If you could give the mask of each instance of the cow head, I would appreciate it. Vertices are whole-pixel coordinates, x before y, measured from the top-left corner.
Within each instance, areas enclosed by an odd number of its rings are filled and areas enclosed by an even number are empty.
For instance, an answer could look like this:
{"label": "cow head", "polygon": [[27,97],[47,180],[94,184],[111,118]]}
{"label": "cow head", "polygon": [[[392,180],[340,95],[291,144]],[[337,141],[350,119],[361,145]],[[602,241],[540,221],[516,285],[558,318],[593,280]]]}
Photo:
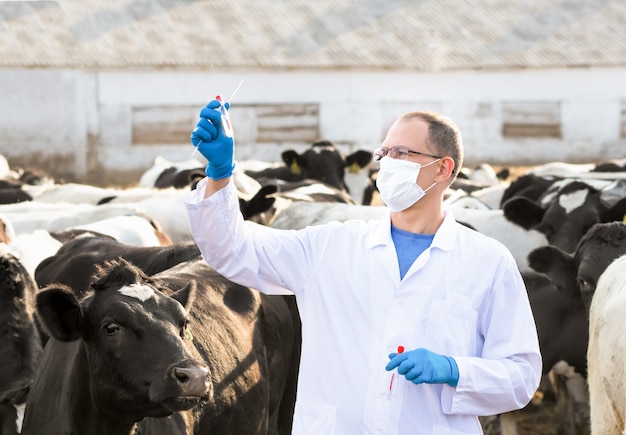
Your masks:
{"label": "cow head", "polygon": [[[45,328],[51,337],[61,342],[74,342],[81,349],[74,353],[80,356],[72,363],[88,385],[93,407],[103,412],[115,413],[129,421],[138,421],[147,416],[162,417],[177,411],[190,408],[211,396],[212,388],[208,366],[202,363],[195,350],[187,313],[193,302],[196,287],[194,281],[168,298],[141,270],[123,259],[103,263],[91,284],[92,291],[80,300],[65,285],[51,285],[42,290],[36,297],[37,310]],[[48,345],[55,344],[53,339]]]}
{"label": "cow head", "polygon": [[551,246],[545,246],[532,251],[528,257],[530,267],[538,272],[546,274],[559,290],[564,292],[583,303],[588,314],[591,302],[599,277],[613,260],[622,255],[626,254],[626,224],[619,222],[608,222],[594,225],[587,231],[578,244],[573,254],[567,253],[558,248]]}
{"label": "cow head", "polygon": [[604,198],[608,192],[594,188],[587,182],[567,180],[563,180],[552,185],[550,189],[537,201],[522,197],[514,197],[506,201],[502,207],[505,218],[527,229],[536,229],[545,235],[550,244],[567,252],[573,252],[584,234],[596,223],[607,222],[614,220],[616,216],[622,216],[626,205],[625,200],[612,202],[608,206]]}
{"label": "cow head", "polygon": [[514,179],[503,193],[501,200],[501,207],[510,199],[514,197],[523,197],[532,201],[536,201],[545,194],[548,189],[557,181],[561,179],[553,176],[539,176],[531,173],[529,174],[524,174]]}
{"label": "cow head", "polygon": [[282,159],[285,164],[291,171],[293,178],[286,181],[294,181],[306,179],[312,179],[321,181],[338,189],[346,191],[350,193],[344,178],[346,169],[353,171],[366,167],[370,162],[372,158],[372,153],[367,151],[360,150],[353,153],[348,156],[344,156],[335,146],[331,141],[323,140],[312,144],[311,148],[300,154],[293,150],[287,150],[282,153]]}

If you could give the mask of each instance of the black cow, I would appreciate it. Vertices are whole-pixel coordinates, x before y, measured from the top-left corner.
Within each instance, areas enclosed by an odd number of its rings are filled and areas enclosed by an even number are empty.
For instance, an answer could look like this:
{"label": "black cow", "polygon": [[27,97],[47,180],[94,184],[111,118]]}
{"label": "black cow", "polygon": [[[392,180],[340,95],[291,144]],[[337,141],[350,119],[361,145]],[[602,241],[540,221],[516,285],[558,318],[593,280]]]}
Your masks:
{"label": "black cow", "polygon": [[562,180],[552,184],[548,190],[537,202],[522,196],[516,196],[506,201],[502,206],[505,217],[509,220],[527,229],[535,229],[545,234],[550,244],[568,252],[573,252],[578,242],[593,224],[621,220],[626,213],[626,180],[604,181],[605,187],[598,189],[592,186],[590,181],[570,180]]}
{"label": "black cow", "polygon": [[301,154],[294,150],[287,150],[280,154],[285,165],[257,171],[246,171],[246,174],[254,178],[264,185],[275,180],[292,181],[300,181],[308,179],[320,181],[345,192],[351,193],[345,181],[345,171],[347,167],[349,170],[365,168],[372,160],[372,152],[360,150],[346,156],[336,148],[331,141],[322,140],[312,144],[310,148]]}
{"label": "black cow", "polygon": [[599,277],[609,264],[616,258],[626,253],[626,224],[619,222],[595,224],[580,240],[574,253],[568,253],[556,247],[548,245],[533,250],[528,256],[529,266],[537,272],[544,275],[549,281],[538,277],[533,277],[527,282],[527,286],[539,334],[545,373],[559,360],[564,360],[574,367],[578,373],[586,375],[586,356],[588,336],[588,315],[589,305]]}
{"label": "black cow", "polygon": [[35,280],[40,288],[53,283],[65,284],[75,290],[79,296],[82,290],[87,289],[92,276],[96,271],[96,267],[108,260],[123,258],[141,268],[144,273],[151,275],[185,261],[199,257],[200,253],[195,242],[183,242],[167,246],[161,246],[147,247],[126,245],[106,236],[87,235],[69,240],[63,244],[56,254],[43,260],[37,267],[35,271]]}
{"label": "black cow", "polygon": [[46,287],[37,294],[36,301],[38,316],[51,338],[45,348],[27,401],[22,434],[132,434],[137,423],[146,417],[164,417],[210,400],[213,391],[212,374],[193,344],[189,315],[197,290],[196,282],[190,281],[175,293],[163,288],[171,297],[161,292],[162,287],[151,280],[139,269],[124,260],[107,263],[100,269],[92,283],[90,291],[80,300],[68,286],[57,284]]}
{"label": "black cow", "polygon": [[0,384],[0,435],[13,435],[19,433],[24,404],[41,355],[42,347],[38,331],[34,321],[35,303],[35,296],[38,290],[37,285],[26,269],[16,257],[6,249],[2,248],[0,255],[0,326]]}
{"label": "black cow", "polygon": [[[313,203],[340,203],[354,205],[355,203],[352,197],[345,191],[315,180],[287,181],[273,180],[264,185],[249,203],[253,204],[251,208],[243,205],[240,198],[240,209],[244,219],[267,226],[271,226],[281,213],[288,209],[294,203],[302,202]],[[265,205],[270,207],[264,207],[260,205],[262,201],[266,201]],[[271,187],[275,191],[272,193],[267,193]],[[264,199],[260,198],[264,195]]]}
{"label": "black cow", "polygon": [[584,306],[579,297],[561,291],[546,277],[541,274],[531,273],[523,274],[536,324],[542,357],[544,375],[548,374],[555,364],[564,359],[580,373],[586,374],[586,344],[588,336],[588,330]]}
{"label": "black cow", "polygon": [[31,195],[25,191],[20,188],[0,188],[0,204],[10,204],[22,202],[26,201],[30,201],[33,199]]}
{"label": "black cow", "polygon": [[295,401],[295,390],[299,357],[299,336],[294,321],[293,298],[278,296],[269,296],[231,282],[215,271],[202,259],[182,263],[152,276],[155,282],[174,291],[193,281],[197,281],[198,295],[190,313],[194,342],[211,370],[214,387],[214,399],[195,412],[195,434],[290,434]]}
{"label": "black cow", "polygon": [[529,264],[531,268],[546,275],[551,283],[543,284],[543,288],[529,285],[529,295],[537,326],[544,365],[544,369],[552,367],[560,360],[564,361],[575,370],[560,367],[551,377],[555,391],[559,391],[558,410],[558,421],[563,433],[571,433],[564,430],[574,430],[578,433],[588,433],[589,421],[589,403],[584,381],[577,379],[576,374],[587,377],[587,351],[589,336],[589,326],[588,322],[589,306],[599,278],[612,261],[626,253],[626,224],[619,222],[595,224],[583,237],[578,244],[574,253],[567,253],[553,246],[544,246],[529,253]]}
{"label": "black cow", "polygon": [[[196,421],[199,428],[212,427],[210,432],[197,429],[195,433],[245,434],[266,433],[289,434],[295,401],[295,390],[299,354],[295,331],[297,318],[292,318],[294,307],[288,297],[261,295],[246,288],[237,286],[216,273],[202,259],[192,243],[180,253],[177,245],[154,249],[130,247],[114,241],[95,238],[82,243],[68,242],[44,267],[49,280],[65,283],[73,283],[74,290],[80,294],[85,272],[109,258],[121,257],[152,273],[162,271],[153,276],[153,280],[170,289],[178,289],[192,281],[197,282],[199,295],[190,314],[196,326],[192,331],[200,351],[212,371],[216,387],[215,404],[205,404],[200,415],[190,417],[174,414],[165,421],[144,420],[138,427],[143,433],[154,435],[154,428],[166,425],[164,433],[193,433],[180,429],[185,422]],[[42,280],[42,270],[38,269],[37,277]],[[251,377],[259,385],[253,388]],[[232,365],[237,361],[241,362],[241,366]],[[252,367],[243,370],[248,363]]]}

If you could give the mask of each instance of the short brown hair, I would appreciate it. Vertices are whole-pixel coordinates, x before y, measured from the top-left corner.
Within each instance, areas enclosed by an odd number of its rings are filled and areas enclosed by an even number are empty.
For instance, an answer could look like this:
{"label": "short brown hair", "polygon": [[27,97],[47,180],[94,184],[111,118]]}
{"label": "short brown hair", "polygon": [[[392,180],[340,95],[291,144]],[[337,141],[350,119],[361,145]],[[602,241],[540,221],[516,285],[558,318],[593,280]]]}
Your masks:
{"label": "short brown hair", "polygon": [[428,134],[427,145],[432,152],[438,155],[448,156],[452,158],[455,164],[454,171],[455,176],[453,179],[458,175],[463,163],[463,146],[461,134],[456,124],[448,118],[438,113],[426,111],[410,111],[400,116],[399,120],[403,120],[420,119],[428,123]]}

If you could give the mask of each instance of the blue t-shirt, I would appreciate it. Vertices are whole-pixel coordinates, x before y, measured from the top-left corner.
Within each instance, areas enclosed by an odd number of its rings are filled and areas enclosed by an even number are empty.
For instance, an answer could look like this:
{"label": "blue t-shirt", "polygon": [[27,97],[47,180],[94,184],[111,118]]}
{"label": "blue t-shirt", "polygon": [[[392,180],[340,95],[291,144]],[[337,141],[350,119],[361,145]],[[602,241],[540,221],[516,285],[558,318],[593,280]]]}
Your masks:
{"label": "blue t-shirt", "polygon": [[392,225],[391,228],[391,235],[396,249],[400,272],[400,278],[403,278],[417,257],[426,249],[430,246],[434,237],[434,234],[428,235],[413,233],[401,230]]}

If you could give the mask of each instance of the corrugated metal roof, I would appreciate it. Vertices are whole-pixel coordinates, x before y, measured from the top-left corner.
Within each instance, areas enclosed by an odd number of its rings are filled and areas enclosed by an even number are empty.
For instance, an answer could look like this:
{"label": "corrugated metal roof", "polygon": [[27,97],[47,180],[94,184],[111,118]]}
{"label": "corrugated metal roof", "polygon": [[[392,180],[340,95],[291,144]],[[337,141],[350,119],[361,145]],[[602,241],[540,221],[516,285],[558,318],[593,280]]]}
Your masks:
{"label": "corrugated metal roof", "polygon": [[626,62],[626,0],[231,0],[61,0],[57,1],[0,1],[0,67],[84,67],[88,68],[165,67],[231,68],[236,67],[318,69],[403,69],[416,71],[597,66],[624,66]]}

